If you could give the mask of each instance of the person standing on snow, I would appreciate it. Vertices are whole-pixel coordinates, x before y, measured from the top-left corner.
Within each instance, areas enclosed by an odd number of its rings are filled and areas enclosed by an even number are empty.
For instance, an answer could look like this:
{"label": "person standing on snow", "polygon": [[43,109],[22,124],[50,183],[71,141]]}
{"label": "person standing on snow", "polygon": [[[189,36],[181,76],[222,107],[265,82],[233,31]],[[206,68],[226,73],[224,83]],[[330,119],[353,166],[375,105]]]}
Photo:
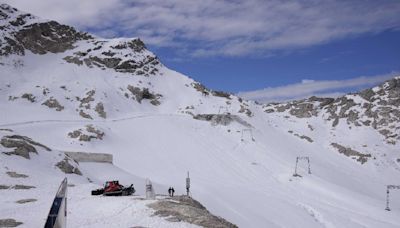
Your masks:
{"label": "person standing on snow", "polygon": [[170,198],[172,195],[172,187],[169,187],[168,191]]}
{"label": "person standing on snow", "polygon": [[173,187],[171,189],[171,197],[175,196],[174,195],[174,193],[175,191]]}

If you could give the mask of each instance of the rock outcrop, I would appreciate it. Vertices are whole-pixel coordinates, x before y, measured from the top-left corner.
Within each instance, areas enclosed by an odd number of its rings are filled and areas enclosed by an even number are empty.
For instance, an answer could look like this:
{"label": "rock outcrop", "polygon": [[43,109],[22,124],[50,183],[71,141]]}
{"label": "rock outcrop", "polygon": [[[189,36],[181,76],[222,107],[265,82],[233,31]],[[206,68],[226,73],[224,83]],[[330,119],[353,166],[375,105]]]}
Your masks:
{"label": "rock outcrop", "polygon": [[192,198],[185,196],[176,196],[171,199],[158,200],[158,201],[147,206],[155,210],[154,215],[168,218],[166,220],[173,222],[178,222],[182,221],[193,224],[203,227],[212,228],[236,228],[237,226],[231,223],[220,217],[215,216],[210,213],[206,208],[197,201]]}
{"label": "rock outcrop", "polygon": [[13,149],[12,151],[7,152],[3,152],[4,154],[9,155],[15,155],[23,157],[27,159],[30,159],[30,153],[33,153],[38,154],[37,150],[34,146],[38,146],[48,151],[51,151],[51,149],[41,144],[36,142],[29,138],[25,136],[14,135],[1,137],[0,145],[6,148]]}
{"label": "rock outcrop", "polygon": [[236,122],[246,127],[252,127],[251,125],[238,116],[237,115],[225,114],[199,114],[192,117],[197,120],[208,121],[213,125],[220,125],[227,126],[231,124],[232,122]]}
{"label": "rock outcrop", "polygon": [[265,113],[286,112],[290,115],[299,118],[311,118],[321,116],[326,120],[330,122],[332,127],[338,126],[340,122],[344,122],[350,126],[354,126],[358,127],[362,126],[371,127],[381,134],[385,138],[387,143],[394,144],[400,140],[400,127],[398,123],[400,123],[400,77],[396,77],[372,89],[367,89],[358,93],[350,94],[336,98],[325,98],[311,97],[306,99],[284,103],[274,103],[263,105]]}

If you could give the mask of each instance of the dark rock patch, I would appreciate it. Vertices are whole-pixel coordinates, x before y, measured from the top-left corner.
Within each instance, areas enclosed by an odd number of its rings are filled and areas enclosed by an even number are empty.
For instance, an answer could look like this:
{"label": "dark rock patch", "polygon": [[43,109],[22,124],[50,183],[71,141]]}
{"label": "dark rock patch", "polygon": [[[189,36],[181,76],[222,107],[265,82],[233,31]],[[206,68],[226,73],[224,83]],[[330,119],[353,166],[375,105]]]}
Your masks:
{"label": "dark rock patch", "polygon": [[24,136],[14,135],[10,136],[5,136],[1,139],[0,144],[1,145],[6,148],[13,148],[14,150],[10,152],[3,152],[4,154],[9,155],[16,155],[21,156],[27,159],[31,159],[29,153],[36,153],[37,155],[37,149],[33,146],[38,146],[43,148],[48,151],[51,151],[51,149],[41,144],[36,142],[29,138]]}
{"label": "dark rock patch", "polygon": [[68,135],[71,138],[78,138],[80,142],[81,141],[85,142],[89,142],[93,139],[97,139],[102,140],[105,134],[105,133],[98,129],[97,129],[92,125],[87,125],[85,130],[91,134],[88,134],[84,133],[84,130],[80,129],[69,132]]}
{"label": "dark rock patch", "polygon": [[193,83],[191,84],[193,88],[202,93],[202,95],[208,96],[210,92],[210,90],[208,89],[202,84],[198,82]]}
{"label": "dark rock patch", "polygon": [[95,108],[96,113],[97,112],[100,117],[105,118],[106,118],[107,114],[104,109],[104,106],[102,102],[101,102],[97,103],[97,104]]}
{"label": "dark rock patch", "polygon": [[359,94],[362,98],[370,102],[372,102],[375,100],[371,98],[376,95],[375,94],[372,89],[366,89],[362,91]]}
{"label": "dark rock patch", "polygon": [[36,200],[38,199],[34,199],[30,198],[31,199],[22,199],[15,202],[18,204],[24,204],[34,202],[38,201]]}
{"label": "dark rock patch", "polygon": [[332,146],[337,149],[339,153],[343,154],[348,157],[352,157],[362,164],[366,163],[368,160],[368,158],[371,158],[371,154],[364,154],[354,150],[348,147],[343,146],[337,143],[331,143]]}
{"label": "dark rock patch", "polygon": [[13,178],[26,178],[30,176],[23,174],[21,174],[14,172],[8,171],[10,172],[6,172],[7,175]]}
{"label": "dark rock patch", "polygon": [[33,188],[37,188],[35,186],[21,185],[18,184],[18,185],[13,186],[12,189],[19,190],[28,190]]}
{"label": "dark rock patch", "polygon": [[11,129],[0,129],[0,131],[2,131],[13,132],[13,130]]}
{"label": "dark rock patch", "polygon": [[43,103],[41,104],[44,105],[52,109],[56,109],[56,111],[62,111],[64,108],[65,107],[61,105],[55,98],[52,97],[50,98]]}
{"label": "dark rock patch", "polygon": [[10,189],[12,187],[10,186],[4,185],[0,185],[0,190]]}
{"label": "dark rock patch", "polygon": [[312,116],[317,114],[315,110],[314,109],[314,105],[310,103],[302,103],[300,104],[296,104],[289,112],[290,114],[299,118],[308,118]]}
{"label": "dark rock patch", "polygon": [[138,102],[141,103],[143,99],[150,100],[150,103],[154,105],[158,105],[160,104],[159,100],[162,96],[161,94],[157,94],[150,92],[148,88],[142,88],[135,87],[131,85],[128,85],[127,89],[128,89]]}
{"label": "dark rock patch", "polygon": [[211,92],[213,96],[222,97],[222,98],[231,99],[231,94],[226,92],[220,91],[213,91]]}
{"label": "dark rock patch", "polygon": [[146,47],[144,43],[139,39],[135,39],[128,42],[121,44],[117,45],[111,48],[118,49],[124,49],[129,48],[136,52],[140,52],[146,49]]}
{"label": "dark rock patch", "polygon": [[36,54],[45,54],[49,52],[54,53],[59,53],[74,48],[73,44],[78,40],[82,40],[93,39],[89,34],[77,32],[73,27],[62,25],[54,21],[44,23],[37,23],[26,26],[15,34],[16,39],[20,45]]}
{"label": "dark rock patch", "polygon": [[82,110],[80,110],[79,115],[84,118],[89,119],[93,119],[90,115],[86,113]]}
{"label": "dark rock patch", "polygon": [[78,65],[83,65],[83,61],[79,59],[81,58],[74,56],[67,56],[63,58],[66,62],[71,63]]}
{"label": "dark rock patch", "polygon": [[240,110],[237,112],[241,113],[245,113],[248,117],[252,117],[253,115],[250,109],[244,106],[245,105],[240,105]]}
{"label": "dark rock patch", "polygon": [[24,223],[20,222],[19,222],[14,219],[13,219],[7,218],[9,219],[0,219],[0,227],[16,227]]}
{"label": "dark rock patch", "polygon": [[233,122],[237,122],[242,125],[248,127],[252,127],[251,125],[242,119],[238,116],[229,114],[199,114],[192,117],[195,118],[193,119],[207,121],[211,122],[212,125],[220,125],[227,126]]}
{"label": "dark rock patch", "polygon": [[36,97],[29,93],[24,93],[21,97],[21,98],[26,99],[32,103],[34,103],[36,98]]}
{"label": "dark rock patch", "polygon": [[82,175],[81,171],[76,167],[70,164],[70,160],[67,158],[64,159],[56,164],[56,168],[57,167],[63,172],[67,174],[71,174]]}
{"label": "dark rock patch", "polygon": [[6,148],[14,148],[14,151],[10,152],[3,152],[4,154],[9,155],[14,155],[21,156],[27,159],[30,159],[30,157],[29,153],[36,153],[37,155],[37,149],[25,140],[18,140],[11,139],[7,137],[3,137],[0,142],[1,145]]}

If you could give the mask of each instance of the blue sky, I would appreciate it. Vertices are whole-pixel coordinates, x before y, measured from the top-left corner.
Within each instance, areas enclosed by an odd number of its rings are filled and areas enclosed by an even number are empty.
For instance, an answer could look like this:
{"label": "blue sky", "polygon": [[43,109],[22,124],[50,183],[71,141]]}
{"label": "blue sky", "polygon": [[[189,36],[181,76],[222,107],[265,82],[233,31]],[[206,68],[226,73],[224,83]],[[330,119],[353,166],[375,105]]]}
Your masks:
{"label": "blue sky", "polygon": [[[154,47],[150,46],[150,48],[157,53],[164,63],[171,68],[190,76],[200,81],[212,89],[219,89],[236,93],[243,91],[249,91],[259,89],[266,87],[275,87],[290,84],[298,83],[305,79],[316,80],[340,80],[363,76],[371,76],[387,74],[393,72],[400,72],[400,31],[389,30],[376,34],[367,34],[336,41],[292,51],[288,53],[278,53],[274,56],[266,57],[255,56],[237,57],[218,57],[198,58],[178,61],[174,60],[175,54],[173,50]],[[343,91],[348,91],[353,88],[347,88]]]}
{"label": "blue sky", "polygon": [[43,0],[39,1],[23,0],[5,0],[6,3],[44,18],[56,20],[103,37],[140,37],[152,51],[156,53],[168,67],[185,74],[213,89],[237,93],[246,98],[258,100],[263,102],[301,98],[313,95],[331,96],[372,86],[394,76],[400,69],[400,0],[348,0],[344,1],[330,0],[295,0],[291,1],[277,0],[205,0],[201,1],[189,0],[84,0]]}

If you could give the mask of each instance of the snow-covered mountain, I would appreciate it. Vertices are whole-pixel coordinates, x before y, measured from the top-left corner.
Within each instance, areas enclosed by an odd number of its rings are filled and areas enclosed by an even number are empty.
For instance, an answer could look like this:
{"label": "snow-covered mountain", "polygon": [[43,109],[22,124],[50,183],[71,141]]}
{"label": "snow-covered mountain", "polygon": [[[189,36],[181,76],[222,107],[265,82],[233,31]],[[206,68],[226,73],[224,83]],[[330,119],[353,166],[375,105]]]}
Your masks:
{"label": "snow-covered mountain", "polygon": [[[149,226],[154,227],[184,227],[195,226],[186,222],[172,222],[160,217],[152,217],[152,211],[140,200],[116,201],[88,197],[89,191],[111,178],[119,179],[127,184],[133,182],[139,194],[144,195],[144,179],[149,178],[154,182],[157,193],[165,194],[169,186],[174,186],[178,194],[185,194],[185,180],[188,170],[192,181],[191,194],[213,213],[241,227],[400,227],[400,192],[393,191],[391,198],[391,212],[385,211],[386,184],[400,184],[400,108],[400,76],[378,87],[335,99],[313,97],[305,100],[279,104],[260,105],[220,91],[212,91],[188,77],[169,69],[137,38],[104,39],[78,31],[72,27],[39,18],[2,4],[0,8],[0,131],[1,135],[0,152],[0,220],[10,218],[27,227],[42,226],[58,184],[66,174],[70,182],[68,223],[75,227]],[[62,152],[108,153],[114,155],[114,164],[77,163]],[[309,156],[311,175],[304,160],[299,161],[298,173],[303,177],[293,177],[297,156]],[[22,199],[36,199],[23,205],[15,202]],[[17,185],[37,187],[30,189],[16,189]],[[107,209],[96,209],[106,203],[112,205]]]}

